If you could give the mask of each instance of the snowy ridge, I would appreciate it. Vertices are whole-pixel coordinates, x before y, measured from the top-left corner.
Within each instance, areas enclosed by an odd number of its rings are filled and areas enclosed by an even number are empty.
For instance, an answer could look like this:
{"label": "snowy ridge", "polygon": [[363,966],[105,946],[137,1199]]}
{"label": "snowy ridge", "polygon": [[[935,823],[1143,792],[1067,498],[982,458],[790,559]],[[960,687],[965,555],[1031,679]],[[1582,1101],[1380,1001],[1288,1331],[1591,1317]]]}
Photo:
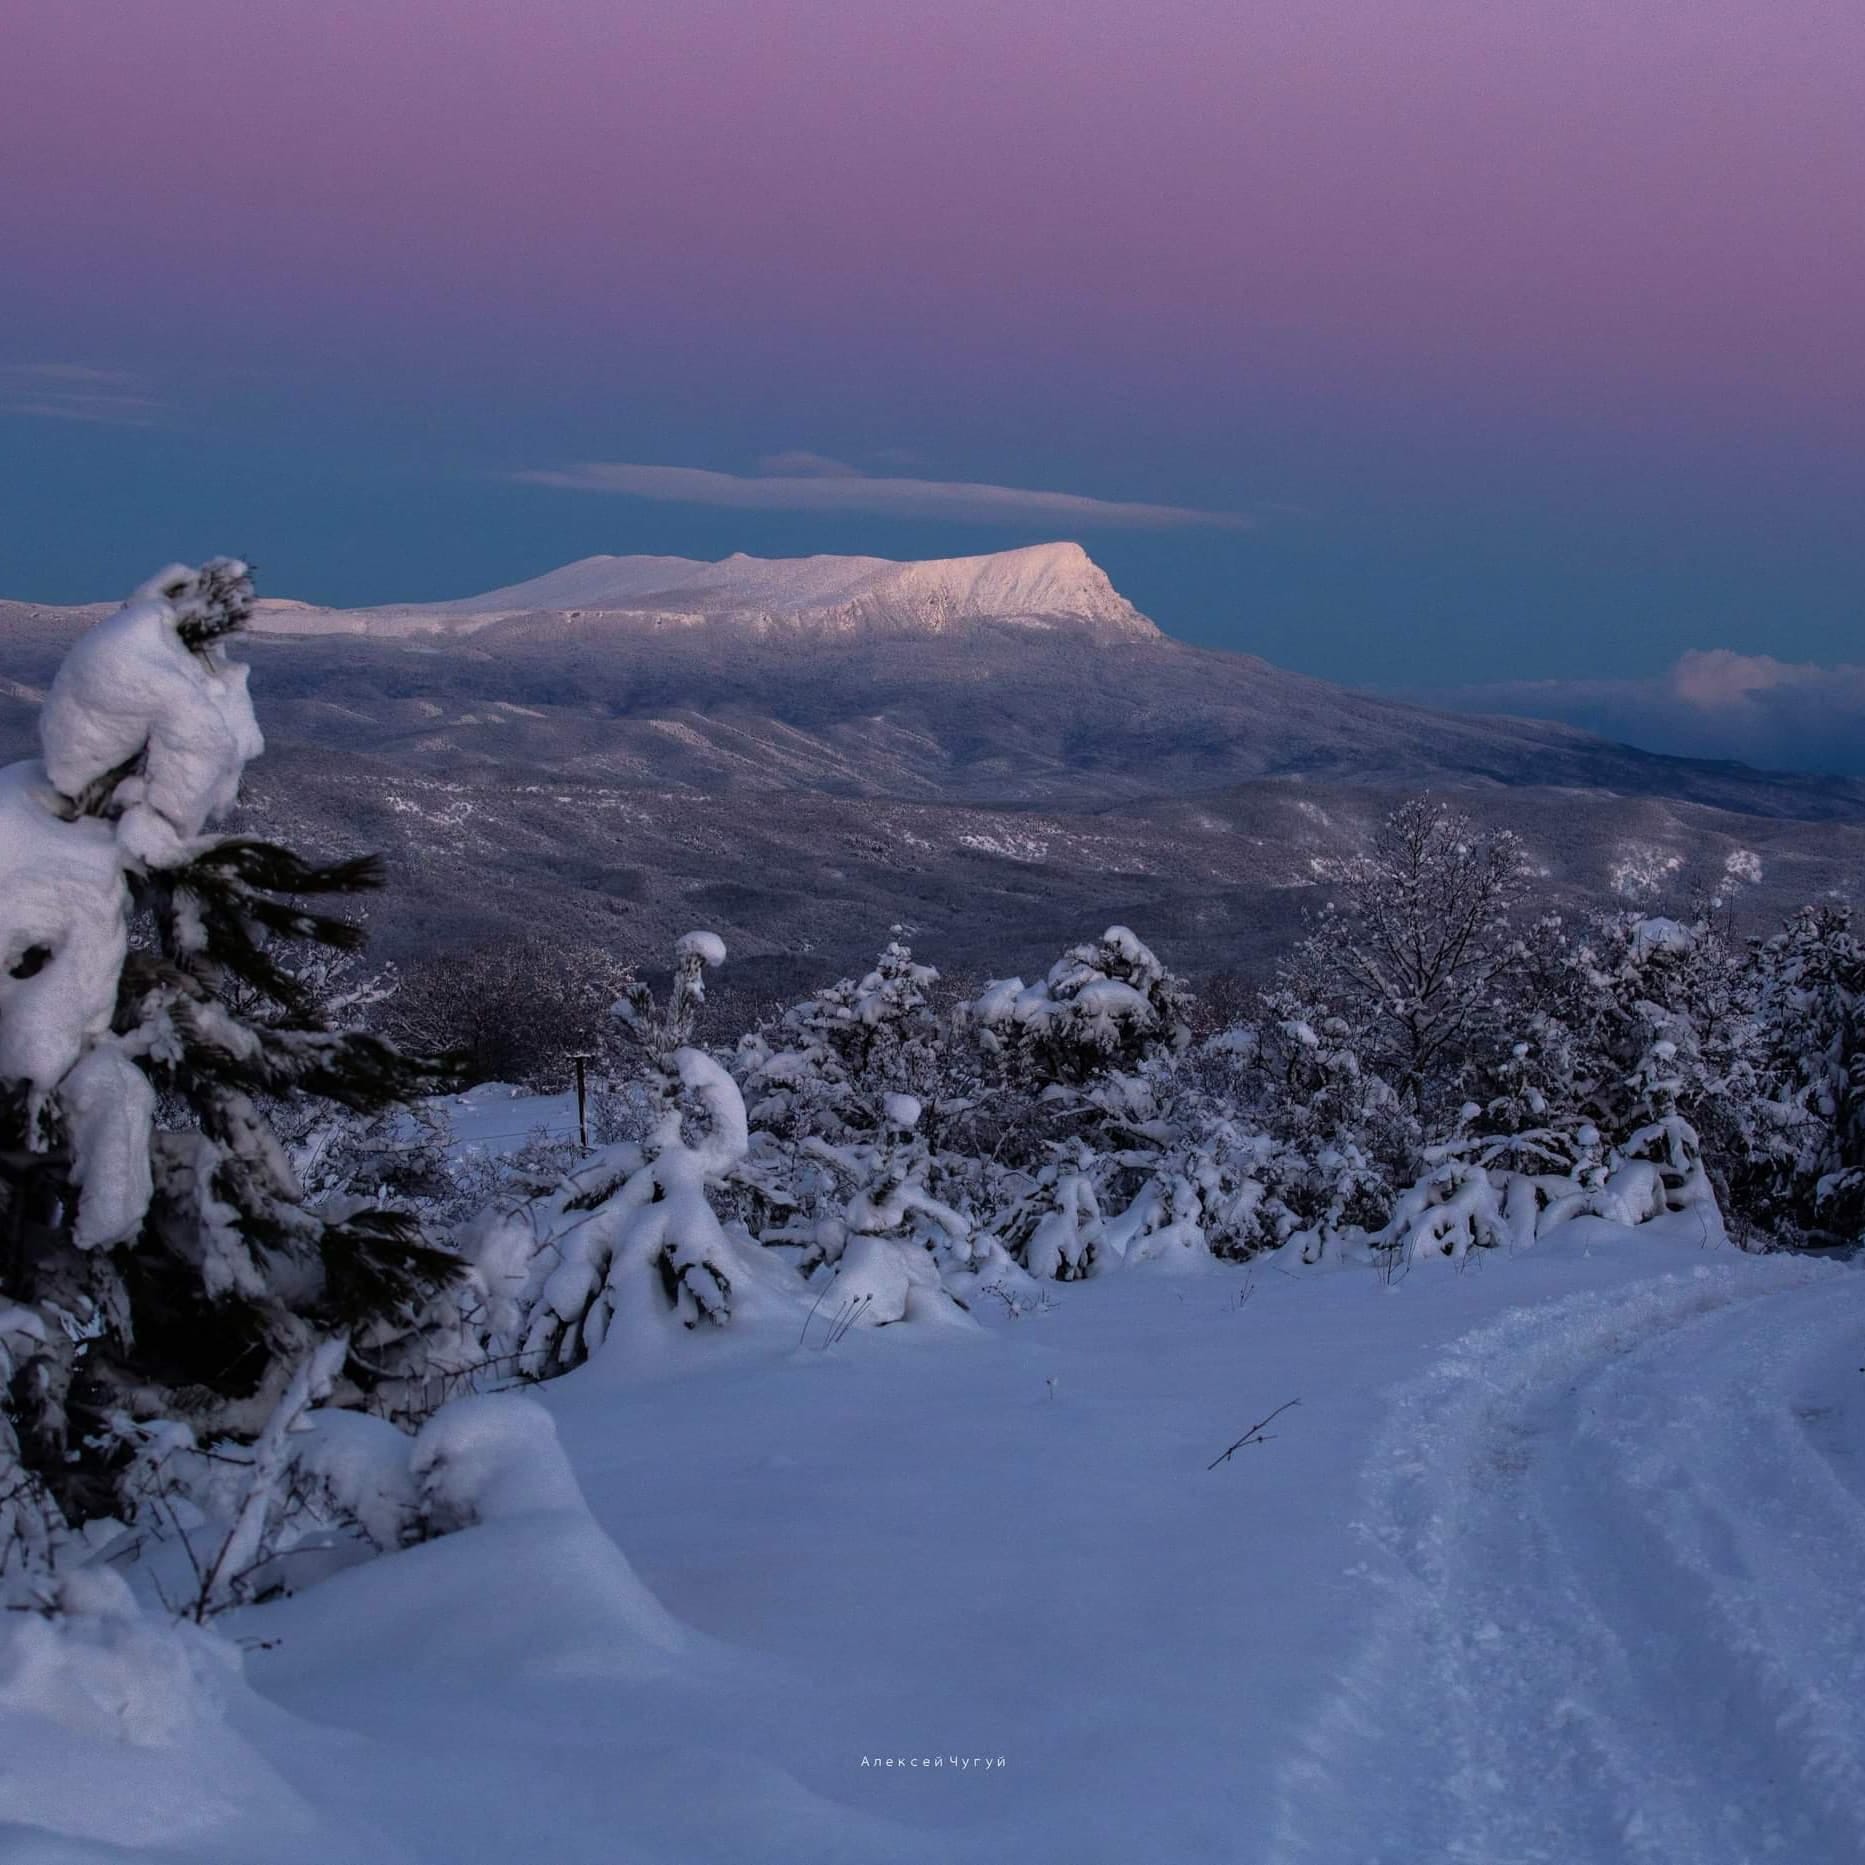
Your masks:
{"label": "snowy ridge", "polygon": [[633,617],[655,626],[723,622],[764,632],[801,631],[815,634],[942,633],[977,622],[1086,626],[1097,634],[1140,639],[1158,638],[1157,628],[1128,602],[1078,543],[1059,542],[973,557],[907,562],[856,556],[762,559],[738,554],[715,563],[661,556],[593,556],[514,585],[451,601],[333,612],[288,602],[261,604],[256,626],[269,633],[395,635],[473,632],[510,617],[549,614]]}

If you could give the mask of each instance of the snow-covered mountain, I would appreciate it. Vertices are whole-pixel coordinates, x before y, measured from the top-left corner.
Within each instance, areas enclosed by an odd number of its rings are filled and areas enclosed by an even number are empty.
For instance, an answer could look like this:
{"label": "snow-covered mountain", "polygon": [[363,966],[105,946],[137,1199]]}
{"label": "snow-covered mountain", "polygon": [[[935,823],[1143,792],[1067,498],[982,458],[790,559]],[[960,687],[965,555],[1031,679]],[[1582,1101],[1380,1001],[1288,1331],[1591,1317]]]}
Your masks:
{"label": "snow-covered mountain", "polygon": [[871,557],[821,555],[792,559],[762,559],[738,553],[717,563],[663,556],[592,556],[517,584],[456,600],[337,612],[284,601],[262,604],[260,628],[279,634],[347,633],[394,636],[428,633],[472,633],[517,617],[550,616],[635,618],[653,628],[722,622],[765,632],[798,631],[824,635],[938,634],[980,623],[1083,629],[1098,637],[1154,640],[1159,632],[1114,586],[1079,544],[1059,542],[973,557],[901,562]]}
{"label": "snow-covered mountain", "polygon": [[[542,926],[652,959],[676,935],[704,923],[733,943],[733,978],[757,982],[756,964],[865,965],[894,924],[909,924],[951,970],[1045,964],[1086,925],[1145,922],[1184,970],[1259,967],[1284,944],[1325,878],[1363,849],[1368,827],[1409,792],[1453,790],[1481,820],[1519,830],[1558,899],[1659,898],[1665,886],[1761,864],[1745,908],[1761,919],[1833,889],[1853,892],[1865,845],[1865,784],[1654,756],[1551,723],[1437,714],[1166,637],[1131,612],[1083,552],[1052,547],[944,563],[599,558],[453,606],[343,613],[272,604],[267,632],[246,645],[271,747],[249,789],[259,820],[313,847],[383,849],[396,879],[375,928],[390,955]],[[0,754],[34,756],[38,703],[71,638],[104,611],[0,602]],[[764,979],[771,993],[814,981],[802,970]]]}

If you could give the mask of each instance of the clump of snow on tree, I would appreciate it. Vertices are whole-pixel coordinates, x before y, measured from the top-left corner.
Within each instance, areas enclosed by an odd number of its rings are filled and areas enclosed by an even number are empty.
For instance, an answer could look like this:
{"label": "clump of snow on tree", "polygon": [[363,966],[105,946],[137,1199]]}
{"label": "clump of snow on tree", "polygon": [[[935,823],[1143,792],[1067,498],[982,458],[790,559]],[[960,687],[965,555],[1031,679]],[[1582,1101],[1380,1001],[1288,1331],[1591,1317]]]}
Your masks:
{"label": "clump of snow on tree", "polygon": [[26,1084],[37,1103],[53,1092],[85,1052],[109,1027],[127,943],[126,896],[120,850],[108,824],[76,817],[68,799],[55,790],[40,763],[19,763],[0,769],[0,864],[8,878],[0,903],[0,1077]]}
{"label": "clump of snow on tree", "polygon": [[59,668],[39,718],[45,770],[60,792],[75,800],[107,787],[117,809],[116,836],[128,858],[160,867],[184,855],[186,845],[235,802],[245,765],[265,748],[247,691],[247,666],[227,661],[219,640],[245,623],[253,597],[246,565],[219,559],[196,570],[174,565],[143,586],[126,606],[79,637]]}

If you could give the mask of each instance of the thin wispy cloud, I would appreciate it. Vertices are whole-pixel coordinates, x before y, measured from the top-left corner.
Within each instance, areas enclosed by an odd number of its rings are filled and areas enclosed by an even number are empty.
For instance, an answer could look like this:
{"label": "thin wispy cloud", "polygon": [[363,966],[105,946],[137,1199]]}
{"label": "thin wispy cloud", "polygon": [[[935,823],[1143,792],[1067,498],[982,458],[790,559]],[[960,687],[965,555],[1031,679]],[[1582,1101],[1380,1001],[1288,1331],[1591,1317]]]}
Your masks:
{"label": "thin wispy cloud", "polygon": [[872,475],[817,454],[794,452],[767,456],[764,471],[751,476],[667,465],[601,462],[522,472],[514,476],[523,483],[669,502],[748,510],[867,513],[881,516],[1011,523],[1059,520],[1075,525],[1132,528],[1212,527],[1243,530],[1254,522],[1246,515],[1162,504],[1104,499],[1080,494],[978,483]]}
{"label": "thin wispy cloud", "polygon": [[0,415],[126,426],[150,426],[166,413],[166,405],[146,392],[146,384],[130,372],[71,362],[27,362],[0,365]]}
{"label": "thin wispy cloud", "polygon": [[825,477],[830,478],[861,478],[867,476],[861,468],[819,453],[803,449],[792,449],[761,457],[757,463],[759,476]]}

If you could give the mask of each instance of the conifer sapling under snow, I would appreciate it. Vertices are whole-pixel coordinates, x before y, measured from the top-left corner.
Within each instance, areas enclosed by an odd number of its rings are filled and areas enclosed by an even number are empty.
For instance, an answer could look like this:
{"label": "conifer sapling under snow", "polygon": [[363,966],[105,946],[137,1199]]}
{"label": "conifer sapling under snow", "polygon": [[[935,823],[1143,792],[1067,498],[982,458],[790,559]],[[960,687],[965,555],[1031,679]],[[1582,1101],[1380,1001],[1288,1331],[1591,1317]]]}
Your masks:
{"label": "conifer sapling under snow", "polygon": [[709,1198],[746,1156],[748,1135],[744,1098],[721,1063],[689,1042],[704,995],[704,973],[726,957],[722,940],[701,930],[677,940],[673,981],[664,1008],[639,984],[615,1005],[614,1015],[642,1056],[649,1128],[644,1137],[599,1147],[547,1197],[487,1212],[468,1236],[467,1247],[495,1299],[489,1350],[527,1376],[544,1377],[569,1370],[593,1356],[619,1329],[645,1350],[662,1334],[727,1325],[748,1304],[757,1307],[761,1285],[793,1283],[789,1267],[761,1252],[747,1235],[728,1235]]}

